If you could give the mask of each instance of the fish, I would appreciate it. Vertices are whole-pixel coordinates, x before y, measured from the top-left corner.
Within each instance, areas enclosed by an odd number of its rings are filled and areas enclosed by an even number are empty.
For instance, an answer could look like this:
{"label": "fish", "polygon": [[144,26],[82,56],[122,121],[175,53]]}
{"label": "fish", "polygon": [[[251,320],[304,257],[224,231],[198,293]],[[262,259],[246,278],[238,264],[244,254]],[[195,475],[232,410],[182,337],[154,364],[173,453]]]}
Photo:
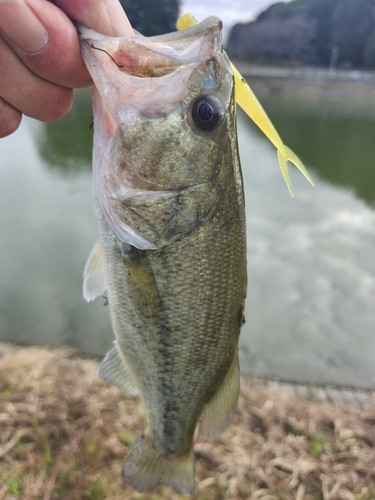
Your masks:
{"label": "fish", "polygon": [[203,439],[213,439],[228,428],[236,408],[239,390],[238,340],[243,323],[247,283],[245,202],[236,131],[236,108],[233,71],[222,44],[222,21],[213,15],[195,26],[176,32],[147,38],[137,34],[109,37],[79,24],[82,56],[94,82],[93,98],[94,120],[93,181],[99,238],[90,255],[84,271],[84,297],[88,302],[106,293],[116,341],[98,368],[99,377],[126,392],[139,394],[145,409],[147,425],[122,466],[122,477],[135,491],[146,492],[160,485],[167,485],[191,494],[194,489],[194,438],[196,433]]}

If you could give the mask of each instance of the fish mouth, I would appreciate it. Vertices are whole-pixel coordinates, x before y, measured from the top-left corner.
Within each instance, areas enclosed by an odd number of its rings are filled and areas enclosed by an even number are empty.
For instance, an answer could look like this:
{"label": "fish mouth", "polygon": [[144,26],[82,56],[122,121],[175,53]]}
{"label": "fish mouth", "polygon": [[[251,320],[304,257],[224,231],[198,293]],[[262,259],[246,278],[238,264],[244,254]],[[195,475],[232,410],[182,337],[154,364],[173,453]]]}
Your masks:
{"label": "fish mouth", "polygon": [[[193,88],[202,88],[208,91],[214,83],[208,80],[202,83],[205,71],[204,67],[210,64],[210,59],[221,58],[223,73],[231,73],[230,64],[222,47],[222,22],[218,17],[213,16],[188,29],[152,37],[144,37],[136,32],[133,36],[110,37],[103,35],[82,25],[77,26],[81,42],[81,50],[83,58],[93,80],[95,88],[114,122],[121,123],[124,115],[131,109],[148,118],[164,117],[181,105]],[[218,85],[223,85],[225,79],[221,79]]]}
{"label": "fish mouth", "polygon": [[172,72],[179,66],[201,61],[215,51],[222,52],[222,41],[221,37],[222,23],[218,17],[212,16],[195,26],[185,30],[147,38],[137,33],[132,37],[108,37],[78,23],[77,28],[81,41],[82,52],[86,63],[90,66],[95,64],[95,60],[103,64],[111,62],[123,73],[142,78],[152,78],[164,76]]}

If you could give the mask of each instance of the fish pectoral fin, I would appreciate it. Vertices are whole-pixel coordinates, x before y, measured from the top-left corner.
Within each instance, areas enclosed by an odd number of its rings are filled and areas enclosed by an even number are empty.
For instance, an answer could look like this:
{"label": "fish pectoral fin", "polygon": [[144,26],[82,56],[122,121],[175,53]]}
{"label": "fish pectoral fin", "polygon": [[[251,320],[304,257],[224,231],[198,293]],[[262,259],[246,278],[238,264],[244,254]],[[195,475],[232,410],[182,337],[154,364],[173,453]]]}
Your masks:
{"label": "fish pectoral fin", "polygon": [[87,302],[93,301],[97,297],[105,292],[106,288],[105,276],[103,263],[102,248],[97,240],[90,254],[84,270],[83,295]]}
{"label": "fish pectoral fin", "polygon": [[131,452],[123,464],[122,473],[123,479],[134,489],[139,492],[146,492],[161,484],[179,489],[179,490],[188,494],[192,494],[194,489],[194,455],[193,446],[189,453],[181,457],[164,454],[158,450],[151,440],[143,433],[137,440]]}
{"label": "fish pectoral fin", "polygon": [[123,262],[125,271],[128,276],[127,289],[128,294],[132,297],[134,311],[138,318],[138,322],[142,325],[145,330],[146,338],[148,335],[148,329],[156,326],[160,324],[162,320],[162,310],[161,303],[153,271],[147,258],[137,249],[133,247],[123,245],[122,250]]}
{"label": "fish pectoral fin", "polygon": [[116,340],[114,346],[106,355],[98,368],[97,374],[99,378],[108,383],[117,387],[127,393],[135,395],[139,392],[129,372],[121,355]]}
{"label": "fish pectoral fin", "polygon": [[240,381],[240,376],[238,360],[238,355],[236,354],[231,366],[221,386],[211,399],[207,402],[203,408],[199,425],[199,437],[205,439],[212,439],[220,435],[229,427],[236,409],[239,391]]}

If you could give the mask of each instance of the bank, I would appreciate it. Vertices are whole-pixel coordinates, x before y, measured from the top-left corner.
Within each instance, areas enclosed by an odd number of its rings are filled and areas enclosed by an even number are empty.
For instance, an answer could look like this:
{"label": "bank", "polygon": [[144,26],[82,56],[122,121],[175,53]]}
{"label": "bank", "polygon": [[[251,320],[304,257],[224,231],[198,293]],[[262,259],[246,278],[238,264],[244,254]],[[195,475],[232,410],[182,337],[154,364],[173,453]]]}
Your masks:
{"label": "bank", "polygon": [[[3,343],[0,352],[0,421],[1,429],[0,454],[0,500],[21,499],[97,500],[102,499],[174,499],[189,498],[170,488],[160,487],[153,493],[141,495],[132,491],[121,481],[121,464],[145,425],[145,415],[138,398],[124,394],[96,378],[97,360],[82,358],[72,349],[49,349],[38,347],[17,347]],[[255,379],[243,379],[237,411],[232,425],[224,435],[212,442],[197,441],[195,446],[196,458],[196,491],[192,499],[261,499],[265,500],[296,499],[375,499],[375,405],[373,395],[347,403],[344,396],[333,402],[327,391],[262,382]]]}
{"label": "bank", "polygon": [[265,66],[254,64],[244,61],[234,61],[235,65],[257,95],[284,94],[302,96],[306,99],[321,97],[331,99],[353,99],[359,103],[363,101],[372,103],[375,96],[375,72],[371,71],[349,70],[329,70],[329,68]]}

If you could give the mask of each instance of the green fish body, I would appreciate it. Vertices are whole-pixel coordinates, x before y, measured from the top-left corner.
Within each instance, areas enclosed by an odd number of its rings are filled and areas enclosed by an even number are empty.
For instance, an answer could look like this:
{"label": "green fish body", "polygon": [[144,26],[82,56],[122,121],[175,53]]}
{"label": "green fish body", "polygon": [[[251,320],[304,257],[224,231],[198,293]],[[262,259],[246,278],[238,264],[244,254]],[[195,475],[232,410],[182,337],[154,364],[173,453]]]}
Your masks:
{"label": "green fish body", "polygon": [[94,183],[99,240],[89,258],[85,271],[84,294],[87,300],[92,300],[106,289],[116,341],[99,368],[100,377],[126,391],[141,394],[147,418],[147,427],[123,465],[123,477],[136,491],[147,491],[160,484],[170,485],[188,493],[194,489],[194,463],[193,438],[198,423],[200,438],[212,438],[223,432],[229,425],[236,407],[239,388],[238,339],[242,323],[246,288],[246,243],[243,187],[237,148],[233,78],[229,60],[222,48],[220,19],[212,17],[190,29],[157,37],[107,37],[80,26],[83,57],[95,83],[93,96],[95,132],[94,145]]}

